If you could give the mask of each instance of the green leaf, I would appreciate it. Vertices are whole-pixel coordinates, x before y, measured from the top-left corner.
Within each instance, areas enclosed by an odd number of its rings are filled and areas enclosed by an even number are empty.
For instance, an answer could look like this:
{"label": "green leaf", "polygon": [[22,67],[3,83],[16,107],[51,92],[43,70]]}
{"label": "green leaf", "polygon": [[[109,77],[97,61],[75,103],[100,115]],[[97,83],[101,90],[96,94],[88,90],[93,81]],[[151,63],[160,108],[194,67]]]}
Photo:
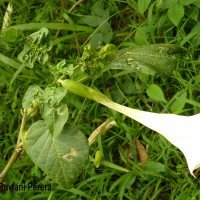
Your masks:
{"label": "green leaf", "polygon": [[62,132],[58,137],[54,138],[50,133],[44,121],[40,120],[33,124],[29,129],[26,136],[26,151],[34,163],[40,168],[54,181],[65,188],[70,188],[77,179],[84,167],[84,165],[88,160],[88,155],[89,151],[87,139],[82,132],[73,127],[65,127]]}
{"label": "green leaf", "polygon": [[18,30],[31,30],[36,29],[36,30],[46,27],[44,28],[56,30],[60,29],[58,30],[77,31],[83,31],[90,32],[90,33],[94,31],[91,27],[85,26],[81,26],[72,24],[62,23],[29,23],[25,24],[19,24],[12,27],[13,29],[13,27],[17,29]]}
{"label": "green leaf", "polygon": [[92,8],[92,10],[91,14],[94,15],[99,16],[103,16],[103,15],[105,11],[104,9],[104,5],[103,1],[97,1]]}
{"label": "green leaf", "polygon": [[187,42],[193,38],[195,38],[196,35],[197,39],[200,32],[200,24],[198,24],[194,26],[188,35],[184,38],[182,39],[184,40],[182,40],[180,45],[182,46],[183,45]]}
{"label": "green leaf", "polygon": [[144,13],[148,8],[151,1],[152,0],[138,0],[138,8],[139,12],[143,15]]}
{"label": "green leaf", "polygon": [[186,52],[185,51],[185,49],[180,47],[176,45],[164,44],[154,44],[152,45],[145,45],[134,48],[126,48],[118,51],[117,57],[113,59],[108,65],[111,69],[121,69],[126,70],[139,71],[143,73],[152,75],[159,74],[162,76],[166,76],[170,75],[173,71],[177,64],[178,59],[176,55],[177,54]]}
{"label": "green leaf", "polygon": [[166,1],[160,0],[160,9],[170,9],[168,8],[172,7],[176,4],[177,4],[179,0],[164,0]]}
{"label": "green leaf", "polygon": [[46,88],[45,89],[43,94],[40,98],[40,104],[43,103],[41,104],[46,104],[50,107],[55,107],[59,105],[61,101],[66,95],[67,91],[62,88],[48,87]]}
{"label": "green leaf", "polygon": [[148,96],[152,99],[157,101],[161,101],[165,103],[167,102],[165,98],[162,90],[158,85],[152,84],[146,89],[146,91]]}
{"label": "green leaf", "polygon": [[179,0],[179,3],[183,5],[187,6],[197,1],[198,0]]}
{"label": "green leaf", "polygon": [[115,45],[111,44],[106,44],[108,45],[103,46],[99,51],[97,54],[97,55],[99,58],[99,60],[103,60],[107,61],[111,60],[115,58],[117,54],[117,49]]}
{"label": "green leaf", "polygon": [[145,168],[143,172],[146,174],[148,174],[154,176],[160,176],[160,173],[164,173],[165,171],[165,167],[162,163],[153,161],[146,161],[148,162],[144,163],[144,166]]}
{"label": "green leaf", "polygon": [[107,44],[110,42],[113,36],[113,33],[111,29],[110,30],[110,31],[105,33],[104,36],[103,41]]}
{"label": "green leaf", "polygon": [[199,13],[199,8],[195,7],[196,8],[191,7],[193,8],[190,8],[189,12],[187,12],[187,16],[190,16],[192,20],[193,19],[196,23],[198,21]]}
{"label": "green leaf", "polygon": [[[131,187],[131,185],[135,182],[136,178],[136,174],[135,176],[134,172],[128,172],[130,173],[121,174],[123,175],[119,176],[119,178],[115,180],[115,183],[114,181],[109,190],[111,192],[112,192],[116,190],[118,189],[116,188],[120,188],[120,192],[122,190],[124,190],[122,194],[124,193],[126,188],[127,188],[127,186]],[[121,199],[123,199],[122,197]]]}
{"label": "green leaf", "polygon": [[173,98],[174,99],[172,103],[170,105],[170,107],[169,107],[172,112],[177,114],[181,112],[185,105],[187,96],[187,92],[184,90],[176,94]]}
{"label": "green leaf", "polygon": [[96,33],[91,37],[90,42],[92,46],[92,47],[96,49],[98,47],[102,45],[104,39],[103,34],[104,33],[99,32],[97,33]]}
{"label": "green leaf", "polygon": [[92,27],[97,27],[99,24],[99,20],[101,20],[101,17],[97,16],[85,15],[87,16],[83,16],[80,21],[81,22],[82,22]]}
{"label": "green leaf", "polygon": [[57,88],[51,87],[45,89],[43,95],[41,95],[39,105],[41,113],[42,116],[45,122],[45,123],[53,137],[57,137],[61,132],[64,126],[68,119],[68,115],[69,115],[67,104],[63,103],[60,103],[65,96],[67,91],[63,88]]}
{"label": "green leaf", "polygon": [[[136,84],[134,84],[134,82],[130,79],[126,79],[122,86],[121,87],[122,92],[126,94],[130,94],[129,95],[134,93],[135,91]],[[121,91],[120,92],[121,94]]]}
{"label": "green leaf", "polygon": [[193,105],[191,106],[195,106],[199,108],[200,108],[200,103],[194,100],[190,99],[186,99],[186,103]]}
{"label": "green leaf", "polygon": [[53,137],[57,137],[61,132],[64,126],[68,119],[69,114],[67,104],[62,104],[54,108],[52,108],[47,105],[40,106],[41,113],[43,118],[45,122],[45,123],[49,129],[49,130]]}
{"label": "green leaf", "polygon": [[[103,69],[107,68],[106,64],[115,58],[117,51],[116,46],[111,44],[108,44],[104,46],[98,51],[93,48],[91,44],[87,44],[84,48],[84,51],[81,58],[79,58],[77,65],[78,69],[79,73],[81,68],[81,71],[86,73],[91,77],[94,79],[98,78],[103,72],[102,68]],[[75,70],[73,76],[77,73],[77,70]],[[97,42],[96,40],[95,43]]]}
{"label": "green leaf", "polygon": [[51,46],[50,35],[48,29],[44,28],[43,28],[38,31],[30,35],[26,38],[26,42],[28,42],[24,45],[24,49],[18,56],[18,60],[22,63],[27,67],[29,68],[33,68],[36,61],[37,61],[41,64],[45,64],[48,59],[48,54],[47,52],[51,50],[52,44]]}
{"label": "green leaf", "polygon": [[136,176],[134,172],[131,172],[127,173],[120,177],[118,180],[120,180],[120,183],[118,188],[116,189],[119,190],[118,199],[121,200],[125,199],[126,191],[130,189],[128,188],[131,188],[134,184],[136,180]]}
{"label": "green leaf", "polygon": [[137,44],[147,44],[148,43],[147,39],[148,41],[148,33],[147,35],[148,31],[148,27],[146,26],[141,26],[143,27],[138,27],[136,30],[135,36],[135,40]]}
{"label": "green leaf", "polygon": [[24,109],[28,109],[34,106],[34,104],[39,102],[39,99],[42,94],[43,94],[43,90],[38,86],[37,85],[33,85],[29,87],[23,98],[22,102],[22,106]]}
{"label": "green leaf", "polygon": [[107,22],[103,22],[103,19],[100,25],[100,30],[102,33],[106,33],[110,31],[110,24],[106,21]]}
{"label": "green leaf", "polygon": [[180,4],[176,3],[178,4],[175,4],[168,9],[168,16],[169,18],[175,26],[179,26],[178,25],[180,21],[184,15],[184,6]]}
{"label": "green leaf", "polygon": [[52,74],[59,76],[63,75],[67,75],[72,76],[74,70],[73,65],[74,64],[67,64],[65,59],[64,59],[58,63],[56,64],[58,65],[49,65],[49,68]]}
{"label": "green leaf", "polygon": [[15,61],[15,60],[8,57],[0,53],[0,61],[7,65],[11,66],[16,69],[18,69],[19,68],[21,64]]}
{"label": "green leaf", "polygon": [[74,65],[72,64],[67,64],[65,59],[63,59],[63,60],[59,62],[56,66],[51,66],[51,68],[50,68],[54,74],[59,75],[65,75],[65,76],[67,75],[72,76],[72,75],[74,71]]}
{"label": "green leaf", "polygon": [[14,42],[18,39],[19,40],[20,38],[21,40],[23,36],[21,32],[22,31],[17,30],[15,27],[11,27],[11,28],[6,29],[2,31],[1,36],[2,39],[8,42]]}
{"label": "green leaf", "polygon": [[7,42],[0,37],[0,48],[3,50],[4,49],[8,51],[10,50],[10,45],[7,43],[9,42]]}

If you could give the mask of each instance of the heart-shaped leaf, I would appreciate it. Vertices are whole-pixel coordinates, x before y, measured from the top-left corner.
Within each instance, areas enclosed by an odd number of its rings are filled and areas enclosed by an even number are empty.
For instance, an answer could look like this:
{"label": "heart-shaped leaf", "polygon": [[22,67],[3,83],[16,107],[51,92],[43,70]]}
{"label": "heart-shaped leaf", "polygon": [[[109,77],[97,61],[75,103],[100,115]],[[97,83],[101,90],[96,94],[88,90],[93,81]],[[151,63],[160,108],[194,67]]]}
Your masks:
{"label": "heart-shaped leaf", "polygon": [[72,185],[77,179],[80,174],[82,169],[84,168],[84,164],[87,162],[89,153],[88,143],[87,139],[82,132],[73,127],[64,127],[62,133],[57,137],[52,137],[44,121],[40,120],[33,124],[29,129],[26,135],[25,142],[26,140],[26,145],[25,145],[27,153],[35,164],[41,168],[45,173],[57,183],[63,187],[68,188],[72,186]]}

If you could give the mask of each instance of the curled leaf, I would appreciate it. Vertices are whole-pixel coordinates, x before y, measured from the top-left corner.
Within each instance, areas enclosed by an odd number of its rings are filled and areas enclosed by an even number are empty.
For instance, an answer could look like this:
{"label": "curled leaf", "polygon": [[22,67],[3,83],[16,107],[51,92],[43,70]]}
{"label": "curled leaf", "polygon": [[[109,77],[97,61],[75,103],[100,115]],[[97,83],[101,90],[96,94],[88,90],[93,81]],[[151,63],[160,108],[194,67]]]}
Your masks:
{"label": "curled leaf", "polygon": [[49,65],[49,68],[52,74],[53,73],[55,75],[67,75],[72,76],[74,70],[73,68],[73,64],[67,64],[65,59],[63,59],[63,60],[56,65],[57,66],[51,65]]}
{"label": "curled leaf", "polygon": [[54,107],[59,105],[61,101],[65,96],[67,92],[67,91],[62,88],[48,87],[44,90],[44,91],[42,95],[40,97],[40,104],[46,104],[50,107]]}
{"label": "curled leaf", "polygon": [[61,132],[64,126],[68,119],[68,115],[69,115],[67,104],[61,102],[66,94],[67,91],[62,88],[49,87],[45,89],[43,94],[41,95],[39,105],[41,114],[46,124],[49,129],[49,131],[54,137],[58,136]]}
{"label": "curled leaf", "polygon": [[35,104],[39,102],[39,99],[42,94],[43,94],[43,90],[38,86],[37,85],[33,85],[29,87],[23,98],[22,103],[22,107],[25,109],[29,109],[35,106]]}
{"label": "curled leaf", "polygon": [[100,59],[108,61],[112,60],[117,54],[117,49],[115,45],[111,44],[106,44],[108,45],[103,46],[97,54],[99,56],[99,60]]}
{"label": "curled leaf", "polygon": [[41,64],[45,64],[48,59],[48,54],[47,52],[51,50],[52,44],[51,46],[50,35],[48,29],[44,28],[43,28],[38,31],[26,37],[26,44],[24,45],[24,49],[18,56],[18,60],[22,63],[27,67],[29,68],[33,68],[36,61],[37,61]]}

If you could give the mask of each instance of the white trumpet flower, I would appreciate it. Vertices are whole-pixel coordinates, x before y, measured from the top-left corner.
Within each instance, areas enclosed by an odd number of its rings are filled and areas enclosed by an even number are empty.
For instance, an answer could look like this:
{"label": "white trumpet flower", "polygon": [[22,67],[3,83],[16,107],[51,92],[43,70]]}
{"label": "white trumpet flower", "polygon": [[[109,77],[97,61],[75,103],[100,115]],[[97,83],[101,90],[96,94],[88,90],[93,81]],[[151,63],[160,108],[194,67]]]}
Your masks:
{"label": "white trumpet flower", "polygon": [[114,103],[112,106],[107,106],[113,109],[124,114],[137,121],[149,128],[159,133],[175,146],[181,150],[185,157],[187,161],[188,167],[190,172],[194,177],[193,171],[200,167],[200,125],[197,123],[200,123],[200,113],[192,116],[184,116],[172,114],[164,114],[148,112],[134,109]]}
{"label": "white trumpet flower", "polygon": [[70,80],[58,80],[62,85],[63,87],[76,94],[93,100],[104,105],[125,115],[137,121],[151,129],[159,133],[175,146],[181,150],[185,157],[187,161],[188,167],[190,172],[194,177],[193,171],[200,167],[200,154],[199,156],[200,148],[200,125],[197,123],[200,123],[200,113],[192,116],[184,116],[173,114],[164,114],[148,112],[130,108],[116,103],[110,100],[103,94],[99,92],[80,83],[75,82]]}

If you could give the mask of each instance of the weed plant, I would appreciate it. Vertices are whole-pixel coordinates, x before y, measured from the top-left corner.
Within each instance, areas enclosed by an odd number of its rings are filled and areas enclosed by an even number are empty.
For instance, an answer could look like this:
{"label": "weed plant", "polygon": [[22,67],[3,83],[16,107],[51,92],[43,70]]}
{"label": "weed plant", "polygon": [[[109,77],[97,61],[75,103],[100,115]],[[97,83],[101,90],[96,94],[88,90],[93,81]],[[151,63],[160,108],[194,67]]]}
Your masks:
{"label": "weed plant", "polygon": [[[112,100],[129,107],[147,111],[173,113],[185,115],[192,115],[200,112],[200,79],[199,72],[200,60],[199,56],[200,48],[200,17],[199,13],[200,5],[199,0],[154,0],[129,0],[125,1],[115,0],[91,0],[79,1],[78,5],[75,0],[65,1],[44,0],[40,1],[8,1],[13,5],[13,11],[11,15],[10,26],[21,25],[21,34],[28,35],[40,29],[46,23],[50,24],[46,27],[50,30],[53,43],[53,47],[49,54],[49,63],[56,64],[66,58],[68,64],[76,63],[78,57],[82,55],[85,45],[90,42],[94,49],[109,43],[115,44],[119,49],[144,45],[161,43],[178,45],[187,49],[187,55],[180,60],[172,74],[166,78],[159,75],[152,76],[138,72],[133,72],[118,70],[110,70],[93,80],[87,82],[88,86],[92,85],[99,90],[110,96]],[[181,152],[160,135],[126,117],[90,100],[71,94],[68,98],[70,118],[67,123],[78,126],[87,137],[101,124],[108,118],[114,118],[118,124],[103,135],[99,136],[96,142],[89,149],[90,159],[73,187],[69,189],[64,189],[59,186],[54,186],[52,191],[31,191],[6,192],[0,193],[0,199],[94,199],[98,200],[103,199],[139,200],[154,199],[160,200],[175,199],[200,199],[200,184],[199,177],[195,178],[190,175],[185,158]],[[42,65],[37,63],[34,69],[25,68],[18,73],[17,57],[23,49],[24,41],[19,38],[13,41],[6,41],[0,38],[0,161],[0,169],[4,168],[10,157],[16,143],[22,117],[21,112],[22,99],[29,86],[36,84],[43,87],[52,83],[53,79],[46,64]],[[45,174],[32,162],[25,152],[14,164],[5,179],[6,183],[24,184],[32,181],[38,184],[46,184],[51,182]],[[103,153],[103,160],[129,170],[129,172],[124,172],[111,167],[100,165],[97,169],[92,161],[99,148]],[[153,83],[162,89],[166,102],[156,100],[147,94],[147,89]],[[149,163],[147,167],[142,168],[134,140],[137,139],[145,149]],[[0,24],[3,24],[3,18],[9,2],[2,0],[0,4]],[[55,27],[53,23],[69,24],[68,28]],[[77,26],[84,26],[86,30],[80,30]],[[37,114],[33,120],[40,119]],[[7,61],[3,55],[11,60]],[[70,28],[76,25],[77,29]],[[37,26],[32,25],[37,22]]]}

